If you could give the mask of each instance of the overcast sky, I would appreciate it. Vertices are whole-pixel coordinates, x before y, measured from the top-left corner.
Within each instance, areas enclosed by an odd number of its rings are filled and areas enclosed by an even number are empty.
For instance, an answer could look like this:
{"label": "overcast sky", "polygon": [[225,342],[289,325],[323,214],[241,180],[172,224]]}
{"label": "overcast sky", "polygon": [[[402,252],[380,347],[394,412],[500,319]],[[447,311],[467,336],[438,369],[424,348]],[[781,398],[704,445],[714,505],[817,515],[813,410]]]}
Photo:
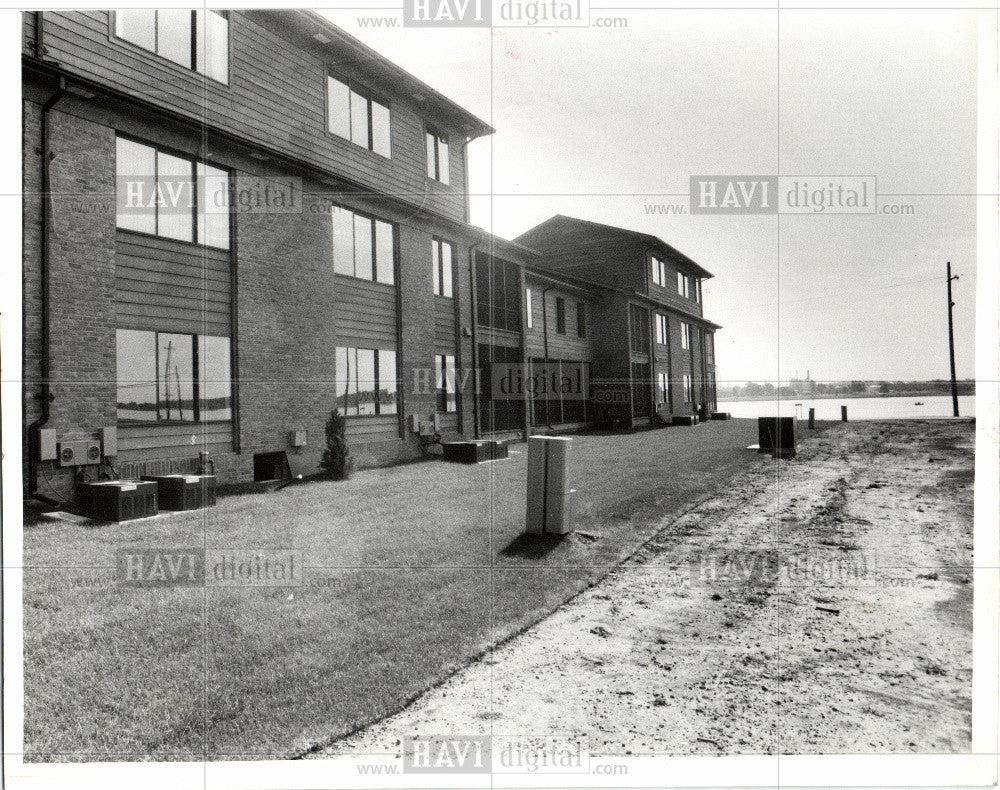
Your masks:
{"label": "overcast sky", "polygon": [[[945,261],[962,277],[955,286],[958,375],[973,377],[975,250],[977,18],[973,11],[782,11],[779,32],[775,11],[691,10],[624,11],[628,28],[449,30],[362,28],[358,11],[324,12],[336,23],[493,125],[498,133],[470,145],[473,222],[510,239],[557,212],[656,234],[716,274],[704,288],[706,316],[724,326],[717,337],[720,380],[739,383],[811,375],[816,380],[948,377]],[[690,175],[758,175],[779,173],[792,175],[875,174],[882,204],[913,205],[911,215],[727,216],[656,214],[656,204],[686,205]]]}

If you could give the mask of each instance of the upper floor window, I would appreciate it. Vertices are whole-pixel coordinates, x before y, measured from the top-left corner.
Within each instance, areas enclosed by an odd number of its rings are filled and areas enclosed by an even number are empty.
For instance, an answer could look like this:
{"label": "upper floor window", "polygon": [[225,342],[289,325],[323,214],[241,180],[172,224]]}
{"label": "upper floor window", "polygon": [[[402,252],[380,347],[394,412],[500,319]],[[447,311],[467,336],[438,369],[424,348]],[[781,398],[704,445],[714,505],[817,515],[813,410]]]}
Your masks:
{"label": "upper floor window", "polygon": [[682,348],[689,351],[691,347],[691,325],[685,322],[681,322],[682,342]]}
{"label": "upper floor window", "polygon": [[229,84],[229,22],[227,12],[207,10],[188,10],[173,9],[169,10],[115,10],[115,35],[172,61],[188,69],[192,69],[217,81]]}
{"label": "upper floor window", "polygon": [[650,257],[651,265],[651,275],[653,283],[662,287],[667,285],[667,265],[665,261],[654,255]]}
{"label": "upper floor window", "polygon": [[341,207],[332,206],[333,261],[335,273],[392,285],[394,281],[395,258],[394,251],[394,227],[389,223],[362,215]]}
{"label": "upper floor window", "polygon": [[667,345],[669,336],[668,333],[668,319],[666,315],[656,314],[656,342],[661,345]]}
{"label": "upper floor window", "polygon": [[368,93],[350,86],[341,80],[328,75],[328,128],[330,132],[387,158],[391,157],[391,132],[390,111],[388,105],[375,99]]}
{"label": "upper floor window", "polygon": [[117,389],[117,417],[120,422],[193,422],[232,419],[232,393],[230,373],[230,339],[226,337],[118,329],[116,333]]}
{"label": "upper floor window", "polygon": [[523,319],[521,303],[523,286],[519,266],[494,258],[485,253],[477,252],[475,269],[476,283],[476,316],[478,325],[513,332],[521,331]]}
{"label": "upper floor window", "polygon": [[577,335],[581,338],[585,338],[587,334],[586,327],[586,307],[584,302],[577,302]]}
{"label": "upper floor window", "polygon": [[426,132],[427,176],[445,184],[450,184],[449,163],[449,149],[447,136],[433,131],[429,130]]}
{"label": "upper floor window", "polygon": [[525,292],[526,327],[530,330],[533,326],[533,316],[532,293],[531,289],[527,288]]}
{"label": "upper floor window", "polygon": [[181,241],[193,242],[228,250],[230,237],[229,212],[229,172],[186,157],[176,155],[119,136],[116,140],[116,225],[120,229],[152,234]]}
{"label": "upper floor window", "polygon": [[557,297],[555,301],[556,311],[556,330],[558,334],[566,334],[566,312],[565,299],[561,297]]}
{"label": "upper floor window", "polygon": [[700,279],[678,272],[678,293],[686,298],[692,299],[700,302]]}
{"label": "upper floor window", "polygon": [[453,248],[450,243],[437,239],[432,239],[432,261],[434,294],[452,299],[453,295]]}

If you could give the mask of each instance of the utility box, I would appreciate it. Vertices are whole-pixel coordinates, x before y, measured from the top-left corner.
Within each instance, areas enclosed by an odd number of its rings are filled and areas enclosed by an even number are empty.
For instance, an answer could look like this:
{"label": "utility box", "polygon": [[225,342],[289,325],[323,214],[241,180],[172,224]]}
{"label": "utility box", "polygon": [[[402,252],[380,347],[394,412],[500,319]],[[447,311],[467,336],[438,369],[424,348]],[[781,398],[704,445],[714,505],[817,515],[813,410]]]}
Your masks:
{"label": "utility box", "polygon": [[116,427],[111,426],[101,428],[101,446],[104,457],[114,457],[118,455],[117,446],[117,431]]}
{"label": "utility box", "polygon": [[41,429],[38,431],[39,443],[39,460],[43,461],[54,460],[58,460],[58,446],[57,433],[55,429]]}
{"label": "utility box", "polygon": [[505,443],[493,440],[479,440],[477,441],[449,441],[441,442],[443,450],[443,458],[448,461],[463,463],[476,463],[501,459],[508,457],[508,448]]}
{"label": "utility box", "polygon": [[58,446],[58,458],[60,466],[67,467],[99,464],[102,457],[100,440],[92,439],[84,439],[82,440],[70,440],[60,442]]}
{"label": "utility box", "polygon": [[711,420],[716,421],[722,420],[722,421],[731,419],[731,413],[727,412],[716,411],[712,411],[710,416]]}
{"label": "utility box", "polygon": [[212,475],[188,475],[176,474],[159,476],[143,476],[142,480],[156,484],[159,508],[173,511],[194,510],[216,505],[216,477]]}
{"label": "utility box", "polygon": [[131,481],[104,481],[97,483],[78,485],[77,490],[80,508],[83,515],[97,521],[108,521],[121,522],[156,515],[158,511],[157,485],[151,482]]}
{"label": "utility box", "polygon": [[758,417],[758,441],[760,453],[771,453],[778,457],[795,457],[797,445],[796,417]]}
{"label": "utility box", "polygon": [[672,424],[680,426],[693,426],[697,424],[698,420],[696,415],[691,414],[689,415],[674,415],[672,419]]}
{"label": "utility box", "polygon": [[573,440],[568,437],[534,436],[528,440],[527,490],[526,532],[536,534],[566,534],[572,531],[572,501],[574,492],[569,489],[569,450]]}
{"label": "utility box", "polygon": [[302,447],[307,445],[307,434],[306,430],[301,428],[292,430],[289,433],[289,444],[294,448]]}

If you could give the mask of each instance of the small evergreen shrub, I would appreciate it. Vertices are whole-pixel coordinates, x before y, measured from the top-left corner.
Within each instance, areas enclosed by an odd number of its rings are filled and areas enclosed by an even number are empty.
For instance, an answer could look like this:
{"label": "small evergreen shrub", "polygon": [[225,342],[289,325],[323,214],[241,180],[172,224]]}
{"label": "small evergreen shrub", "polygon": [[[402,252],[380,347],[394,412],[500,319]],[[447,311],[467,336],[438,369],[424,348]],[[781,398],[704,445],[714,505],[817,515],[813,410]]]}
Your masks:
{"label": "small evergreen shrub", "polygon": [[354,469],[354,463],[350,453],[346,438],[346,418],[335,408],[331,413],[325,427],[326,441],[326,449],[323,453],[320,465],[330,479],[343,480],[349,478]]}

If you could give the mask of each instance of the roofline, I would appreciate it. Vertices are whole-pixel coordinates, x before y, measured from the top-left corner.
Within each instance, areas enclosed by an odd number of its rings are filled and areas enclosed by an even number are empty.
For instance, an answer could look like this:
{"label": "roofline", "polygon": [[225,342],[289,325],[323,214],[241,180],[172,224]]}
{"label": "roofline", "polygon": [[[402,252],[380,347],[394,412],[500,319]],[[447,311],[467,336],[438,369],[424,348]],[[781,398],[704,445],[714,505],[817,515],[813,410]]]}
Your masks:
{"label": "roofline", "polygon": [[[309,9],[272,9],[253,9],[273,15],[280,20],[285,16],[292,15],[317,28],[316,32],[327,36],[332,40],[356,50],[366,62],[372,63],[383,72],[407,83],[420,93],[424,94],[447,112],[461,119],[468,128],[465,130],[470,140],[486,135],[493,134],[496,130],[490,125],[454,101],[430,86],[403,68],[331,22],[316,11]],[[322,46],[327,46],[321,42],[317,42]]]}
{"label": "roofline", "polygon": [[680,259],[683,263],[700,275],[704,279],[711,279],[714,275],[692,259],[674,247],[655,235],[644,232],[570,216],[562,214],[556,214],[517,237],[520,238],[534,230],[557,220],[566,220],[591,226],[602,230],[643,239],[668,251],[668,254]]}

